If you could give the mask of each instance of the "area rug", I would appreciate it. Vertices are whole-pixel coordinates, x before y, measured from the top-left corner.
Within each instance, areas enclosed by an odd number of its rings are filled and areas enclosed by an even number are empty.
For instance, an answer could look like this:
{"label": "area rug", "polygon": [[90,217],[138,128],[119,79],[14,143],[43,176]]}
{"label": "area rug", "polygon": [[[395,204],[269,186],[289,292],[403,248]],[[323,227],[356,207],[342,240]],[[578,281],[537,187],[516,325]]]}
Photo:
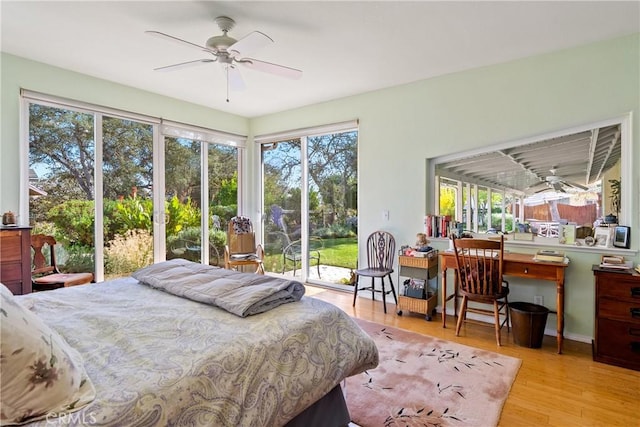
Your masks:
{"label": "area rug", "polygon": [[346,400],[353,423],[363,427],[462,426],[485,427],[497,425],[503,406],[521,364],[519,359],[359,319],[354,319],[375,341],[379,351],[380,363],[376,368],[349,378],[346,383]]}

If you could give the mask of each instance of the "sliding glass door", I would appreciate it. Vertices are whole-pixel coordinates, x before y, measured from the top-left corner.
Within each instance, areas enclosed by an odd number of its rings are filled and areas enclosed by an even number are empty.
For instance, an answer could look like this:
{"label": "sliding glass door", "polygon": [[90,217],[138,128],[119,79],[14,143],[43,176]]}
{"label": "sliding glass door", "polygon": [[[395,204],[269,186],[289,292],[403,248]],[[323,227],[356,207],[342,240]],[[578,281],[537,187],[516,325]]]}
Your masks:
{"label": "sliding glass door", "polygon": [[[229,220],[238,213],[238,184],[239,148],[233,145],[208,141],[204,138],[197,139],[185,137],[165,136],[164,140],[166,221],[166,259],[183,258],[212,265],[223,266],[224,249],[226,241],[226,228]],[[176,130],[172,134],[183,133]]]}
{"label": "sliding glass door", "polygon": [[25,115],[28,119],[27,135],[28,139],[29,201],[26,209],[33,234],[41,233],[54,236],[59,244],[58,263],[64,272],[93,272],[96,282],[129,275],[134,271],[157,261],[178,257],[215,265],[222,264],[226,236],[225,229],[228,220],[238,212],[238,178],[244,137],[176,123],[161,124],[159,119],[108,113],[97,107],[23,97]]}
{"label": "sliding glass door", "polygon": [[95,196],[94,173],[96,144],[94,115],[90,112],[32,103],[28,107],[29,118],[28,129],[29,153],[29,224],[33,226],[32,234],[44,234],[54,236],[58,243],[57,260],[63,271],[84,272],[94,273],[95,254],[94,249]]}
{"label": "sliding glass door", "polygon": [[115,117],[102,116],[102,159],[103,219],[105,232],[103,242],[105,279],[131,275],[133,271],[152,264],[154,260],[153,217],[153,125]]}
{"label": "sliding glass door", "polygon": [[270,272],[296,277],[302,280],[348,287],[357,262],[357,131],[353,128],[343,131],[309,132],[296,138],[262,141],[259,137],[262,166],[263,222],[263,240],[265,248],[265,269]]}

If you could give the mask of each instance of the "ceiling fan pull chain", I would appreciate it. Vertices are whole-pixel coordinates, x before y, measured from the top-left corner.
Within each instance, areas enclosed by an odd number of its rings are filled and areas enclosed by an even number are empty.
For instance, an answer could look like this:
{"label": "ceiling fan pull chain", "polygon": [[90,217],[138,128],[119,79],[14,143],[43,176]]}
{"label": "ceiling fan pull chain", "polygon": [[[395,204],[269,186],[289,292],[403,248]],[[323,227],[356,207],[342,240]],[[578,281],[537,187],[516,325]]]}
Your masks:
{"label": "ceiling fan pull chain", "polygon": [[226,102],[229,103],[229,66],[227,65],[225,66],[226,74],[226,92],[227,90]]}

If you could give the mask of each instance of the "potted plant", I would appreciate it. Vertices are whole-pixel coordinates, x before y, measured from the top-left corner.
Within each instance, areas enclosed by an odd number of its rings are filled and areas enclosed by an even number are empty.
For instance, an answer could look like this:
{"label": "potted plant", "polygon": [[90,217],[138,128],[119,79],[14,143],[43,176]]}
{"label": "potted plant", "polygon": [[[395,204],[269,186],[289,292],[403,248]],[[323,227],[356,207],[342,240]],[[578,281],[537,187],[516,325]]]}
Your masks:
{"label": "potted plant", "polygon": [[610,193],[611,207],[613,212],[605,217],[605,222],[610,223],[617,223],[619,213],[621,205],[621,179],[609,179],[611,195]]}

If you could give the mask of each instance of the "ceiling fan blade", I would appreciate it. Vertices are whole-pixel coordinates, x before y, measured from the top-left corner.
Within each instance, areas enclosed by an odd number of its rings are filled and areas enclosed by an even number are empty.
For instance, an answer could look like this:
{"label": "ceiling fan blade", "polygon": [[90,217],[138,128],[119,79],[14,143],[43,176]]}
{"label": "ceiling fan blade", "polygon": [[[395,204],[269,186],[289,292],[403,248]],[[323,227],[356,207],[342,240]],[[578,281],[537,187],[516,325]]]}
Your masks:
{"label": "ceiling fan blade", "polygon": [[227,50],[232,57],[242,57],[263,48],[274,41],[264,33],[257,31],[251,33],[232,44]]}
{"label": "ceiling fan blade", "polygon": [[201,46],[196,44],[161,32],[148,30],[150,31],[145,31],[145,33],[150,35],[168,40],[185,46],[214,54],[216,54],[216,52],[204,46]]}
{"label": "ceiling fan blade", "polygon": [[237,63],[241,64],[249,68],[277,75],[283,77],[293,79],[298,79],[302,77],[303,71],[292,68],[267,62],[254,59],[250,58],[243,58],[242,60],[238,60]]}
{"label": "ceiling fan blade", "polygon": [[235,65],[227,65],[225,71],[227,74],[228,81],[230,89],[234,91],[242,91],[246,89],[246,86],[240,72]]}
{"label": "ceiling fan blade", "polygon": [[197,60],[189,61],[186,62],[155,68],[154,71],[172,71],[176,70],[190,67],[204,63],[208,63],[215,62],[217,59],[201,59]]}
{"label": "ceiling fan blade", "polygon": [[562,186],[560,182],[554,182],[552,185],[555,191],[558,192],[566,192]]}
{"label": "ceiling fan blade", "polygon": [[571,182],[565,181],[565,185],[566,183],[567,185],[584,191],[588,190],[588,187],[582,185],[574,182]]}

